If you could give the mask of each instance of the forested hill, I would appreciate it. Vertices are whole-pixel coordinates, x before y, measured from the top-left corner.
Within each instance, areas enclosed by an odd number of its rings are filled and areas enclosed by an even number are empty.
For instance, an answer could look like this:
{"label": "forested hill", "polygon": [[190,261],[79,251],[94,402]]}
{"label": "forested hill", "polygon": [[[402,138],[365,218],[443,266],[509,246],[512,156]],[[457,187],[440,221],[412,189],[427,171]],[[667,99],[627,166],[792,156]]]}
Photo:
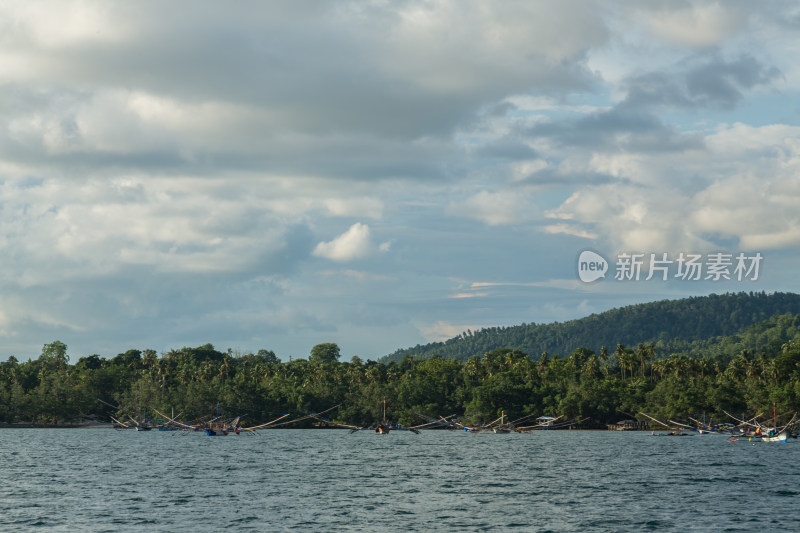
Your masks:
{"label": "forested hill", "polygon": [[485,328],[479,331],[468,331],[447,341],[401,349],[384,357],[384,361],[400,361],[407,356],[426,358],[436,354],[446,358],[465,360],[474,355],[481,355],[494,349],[505,347],[521,350],[536,359],[544,352],[566,356],[581,346],[599,352],[604,345],[611,351],[620,343],[631,346],[641,343],[657,343],[661,352],[682,350],[688,343],[737,334],[747,327],[779,314],[800,314],[800,295],[791,293],[752,293],[731,293],[674,300],[666,300],[618,308],[572,321],[546,324],[523,324],[518,326]]}

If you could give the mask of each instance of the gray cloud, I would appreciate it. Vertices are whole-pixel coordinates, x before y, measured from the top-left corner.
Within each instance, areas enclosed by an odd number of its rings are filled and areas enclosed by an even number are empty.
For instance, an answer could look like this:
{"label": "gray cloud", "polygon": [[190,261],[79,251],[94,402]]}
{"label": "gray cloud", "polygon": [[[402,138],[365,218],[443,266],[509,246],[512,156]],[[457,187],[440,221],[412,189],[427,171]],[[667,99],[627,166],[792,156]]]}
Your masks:
{"label": "gray cloud", "polygon": [[551,168],[547,168],[528,175],[524,180],[520,180],[520,184],[545,185],[553,185],[562,187],[569,186],[592,185],[600,185],[613,182],[627,182],[628,180],[624,178],[615,177],[608,174],[590,170],[578,173],[570,173],[564,172]]}
{"label": "gray cloud", "polygon": [[504,138],[481,146],[472,153],[475,157],[480,158],[506,160],[521,160],[534,159],[538,157],[537,152],[527,144],[520,139],[516,138]]}
{"label": "gray cloud", "polygon": [[597,112],[571,120],[539,124],[529,129],[528,133],[534,137],[541,136],[550,138],[562,144],[600,149],[615,149],[639,153],[675,152],[704,148],[700,137],[680,133],[675,127],[667,124],[657,113],[659,108],[692,109],[731,109],[744,98],[745,92],[770,83],[782,74],[777,68],[764,65],[751,56],[742,56],[732,62],[713,56],[681,66],[676,72],[651,72],[630,78],[624,83],[628,95],[612,109]]}
{"label": "gray cloud", "polygon": [[[100,43],[93,39],[76,40],[58,48],[39,42],[28,50],[37,60],[24,75],[26,83],[139,90],[189,102],[220,101],[273,110],[275,126],[322,135],[344,131],[410,138],[446,134],[469,117],[477,106],[503,98],[510,92],[525,91],[534,86],[547,91],[586,87],[591,74],[583,65],[586,39],[603,40],[603,24],[586,15],[579,20],[558,20],[562,48],[551,59],[540,52],[536,30],[544,31],[543,21],[509,19],[504,9],[484,6],[480,17],[469,15],[469,6],[438,10],[412,3],[378,6],[302,4],[302,9],[288,9],[276,3],[254,4],[249,9],[235,10],[223,7],[171,4],[171,10],[159,5],[159,16],[154,18],[147,2],[109,7],[107,24],[125,24],[117,39],[111,28],[97,28],[110,36]],[[501,23],[507,25],[505,36],[494,42],[498,53],[509,53],[501,64],[483,48],[471,55],[474,44]],[[5,38],[18,46],[32,45],[23,23]],[[408,12],[429,10],[429,27],[411,25]],[[470,24],[470,30],[459,28],[457,17]]]}
{"label": "gray cloud", "polygon": [[[774,22],[795,10],[791,4],[609,4],[586,0],[555,2],[240,2],[234,7],[195,1],[118,3],[46,1],[0,3],[0,335],[6,348],[35,350],[59,337],[75,352],[113,354],[131,347],[163,349],[186,344],[275,349],[281,357],[306,354],[315,342],[335,341],[370,358],[425,340],[424,333],[456,326],[546,320],[535,299],[558,300],[558,291],[469,290],[471,281],[546,284],[562,275],[579,247],[620,241],[635,244],[708,238],[708,234],[784,248],[795,244],[796,131],[787,125],[754,128],[714,124],[707,111],[726,110],[733,121],[748,122],[741,110],[785,74],[784,99],[794,102],[794,31]],[[360,226],[368,227],[371,249],[386,245],[346,266],[313,254],[315,247]],[[767,175],[781,176],[748,215],[780,214],[775,225],[737,223],[736,212],[746,208]],[[759,38],[775,30],[774,41]]]}
{"label": "gray cloud", "polygon": [[689,61],[689,65],[682,65],[674,72],[657,73],[653,72],[630,78],[626,83],[628,94],[622,106],[633,108],[647,108],[651,106],[664,106],[680,108],[710,108],[733,109],[742,99],[746,91],[769,84],[780,76],[781,72],[777,68],[764,65],[752,56],[744,55],[735,60],[727,61],[720,57],[714,56],[699,61]]}
{"label": "gray cloud", "polygon": [[600,150],[616,150],[643,153],[674,152],[702,148],[703,144],[699,137],[682,135],[677,129],[666,124],[656,115],[647,111],[630,109],[625,106],[618,106],[610,110],[598,112],[572,120],[566,120],[538,125],[529,129],[528,134],[532,137],[544,137],[565,146],[588,148]]}

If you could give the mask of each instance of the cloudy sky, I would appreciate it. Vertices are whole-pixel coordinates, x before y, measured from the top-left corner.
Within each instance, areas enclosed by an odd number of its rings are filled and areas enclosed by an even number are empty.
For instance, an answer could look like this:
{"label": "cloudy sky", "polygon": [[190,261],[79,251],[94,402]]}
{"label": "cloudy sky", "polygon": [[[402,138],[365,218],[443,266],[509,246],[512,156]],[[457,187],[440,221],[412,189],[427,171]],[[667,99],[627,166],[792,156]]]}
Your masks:
{"label": "cloudy sky", "polygon": [[[796,291],[800,243],[800,9],[795,1],[657,2],[529,1],[137,2],[23,0],[0,3],[0,357],[36,358],[45,342],[64,341],[73,362],[83,355],[113,356],[130,348],[164,350],[208,343],[243,352],[272,348],[281,359],[306,356],[315,343],[337,342],[346,361],[355,354],[365,359],[483,327],[569,320],[627,304],[728,291]],[[578,256],[589,249],[608,260],[606,278],[588,284],[579,280]],[[642,278],[617,279],[625,254],[643,254]],[[680,253],[701,255],[701,279],[680,278]],[[727,279],[705,279],[713,253],[731,257]],[[737,280],[736,257],[758,255],[758,269]],[[667,253],[668,269],[653,276],[647,260]]]}

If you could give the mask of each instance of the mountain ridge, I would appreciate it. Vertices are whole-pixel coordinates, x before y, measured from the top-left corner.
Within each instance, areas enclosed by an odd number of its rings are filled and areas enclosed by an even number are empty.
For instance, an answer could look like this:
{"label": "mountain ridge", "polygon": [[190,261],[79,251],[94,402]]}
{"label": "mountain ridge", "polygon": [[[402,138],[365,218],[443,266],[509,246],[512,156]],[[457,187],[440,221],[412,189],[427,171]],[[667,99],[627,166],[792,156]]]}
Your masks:
{"label": "mountain ridge", "polygon": [[543,353],[565,356],[582,346],[598,352],[604,346],[612,352],[618,343],[630,346],[642,343],[655,343],[662,351],[680,351],[691,343],[711,338],[734,335],[753,325],[777,315],[800,314],[800,294],[780,292],[767,293],[763,291],[714,294],[671,300],[667,299],[621,307],[564,322],[484,328],[475,332],[469,331],[447,340],[398,350],[381,358],[382,362],[399,361],[408,356],[426,358],[435,355],[462,360],[499,348],[519,349],[536,359]]}

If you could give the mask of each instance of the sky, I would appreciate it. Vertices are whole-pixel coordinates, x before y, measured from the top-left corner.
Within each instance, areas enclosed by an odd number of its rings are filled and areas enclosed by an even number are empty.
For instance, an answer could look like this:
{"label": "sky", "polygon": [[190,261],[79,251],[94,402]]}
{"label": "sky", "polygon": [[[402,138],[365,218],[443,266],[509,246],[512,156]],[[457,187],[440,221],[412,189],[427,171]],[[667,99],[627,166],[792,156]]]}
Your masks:
{"label": "sky", "polygon": [[396,350],[490,327],[569,320],[635,303],[735,291],[797,292],[800,227],[800,5],[791,1],[392,1],[276,2],[11,0],[0,3],[0,360],[37,358],[44,344],[59,340],[67,344],[71,362],[94,353],[109,358],[131,349],[165,351],[209,343],[237,354],[272,349],[282,361],[306,356],[316,343],[337,342],[343,358],[377,359]]}

